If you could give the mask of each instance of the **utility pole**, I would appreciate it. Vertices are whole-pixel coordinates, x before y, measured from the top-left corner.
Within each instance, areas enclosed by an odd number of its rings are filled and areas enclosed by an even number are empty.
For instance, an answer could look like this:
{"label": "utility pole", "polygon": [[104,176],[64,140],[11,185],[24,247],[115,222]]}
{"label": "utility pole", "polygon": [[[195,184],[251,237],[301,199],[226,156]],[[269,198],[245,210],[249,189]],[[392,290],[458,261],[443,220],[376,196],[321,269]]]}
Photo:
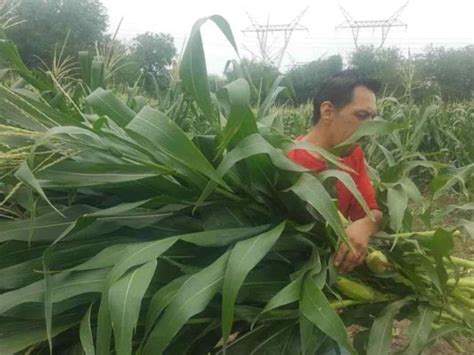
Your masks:
{"label": "utility pole", "polygon": [[399,17],[408,4],[408,0],[404,5],[400,7],[397,11],[388,18],[383,20],[354,20],[347,10],[340,6],[341,11],[346,20],[347,21],[337,26],[336,25],[336,29],[351,29],[352,34],[354,42],[356,49],[359,49],[358,42],[359,33],[361,29],[371,29],[374,31],[379,28],[381,32],[381,40],[380,44],[378,48],[382,48],[384,44],[389,32],[392,27],[402,27],[407,28],[407,24],[399,20]]}
{"label": "utility pole", "polygon": [[[278,68],[280,67],[287,50],[292,34],[296,31],[307,31],[307,28],[299,24],[308,8],[307,6],[294,20],[287,24],[270,24],[269,17],[266,24],[259,24],[248,12],[247,15],[252,25],[241,31],[245,34],[250,33],[255,33],[258,41],[258,53],[256,53],[245,46],[245,49],[249,51],[253,56],[265,63],[272,64]],[[280,34],[284,35],[283,38],[276,36]]]}

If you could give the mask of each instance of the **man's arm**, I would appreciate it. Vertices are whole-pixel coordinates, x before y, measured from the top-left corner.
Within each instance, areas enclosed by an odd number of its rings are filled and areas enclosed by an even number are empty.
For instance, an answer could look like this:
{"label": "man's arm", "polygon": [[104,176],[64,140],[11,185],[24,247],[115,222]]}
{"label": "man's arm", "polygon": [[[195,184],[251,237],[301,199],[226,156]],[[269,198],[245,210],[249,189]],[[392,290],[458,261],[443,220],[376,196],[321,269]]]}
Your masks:
{"label": "man's arm", "polygon": [[346,229],[347,235],[355,251],[351,251],[349,247],[345,244],[341,244],[336,254],[335,261],[335,266],[338,267],[341,272],[350,272],[356,267],[364,262],[367,252],[368,244],[370,236],[371,236],[379,231],[383,217],[382,212],[377,209],[371,210],[376,221],[373,221],[367,216],[353,222]]}

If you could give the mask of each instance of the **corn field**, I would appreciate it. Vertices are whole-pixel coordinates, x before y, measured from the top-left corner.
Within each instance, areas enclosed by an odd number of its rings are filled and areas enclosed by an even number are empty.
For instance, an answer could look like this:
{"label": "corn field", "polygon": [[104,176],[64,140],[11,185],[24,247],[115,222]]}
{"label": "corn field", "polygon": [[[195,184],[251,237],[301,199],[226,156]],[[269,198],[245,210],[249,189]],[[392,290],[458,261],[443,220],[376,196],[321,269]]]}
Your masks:
{"label": "corn field", "polygon": [[[384,217],[383,230],[372,237],[367,263],[349,274],[339,274],[334,266],[334,249],[347,242],[345,223],[331,195],[333,182],[341,181],[371,215],[352,178],[344,172],[336,153],[291,140],[307,128],[308,106],[300,111],[275,106],[275,100],[284,89],[282,76],[276,80],[267,97],[251,108],[250,93],[256,87],[243,75],[214,94],[210,91],[200,26],[213,21],[238,53],[232,30],[224,18],[213,16],[196,21],[175,72],[170,90],[151,103],[135,87],[125,92],[107,86],[113,71],[106,57],[80,52],[78,66],[80,77],[63,78],[50,71],[29,70],[23,63],[13,42],[0,39],[0,54],[9,67],[2,75],[14,74],[16,81],[4,81],[0,88],[0,354],[348,354],[390,354],[394,320],[409,319],[408,340],[400,354],[418,354],[444,338],[456,349],[459,336],[471,337],[474,324],[474,261],[452,256],[456,240],[474,236],[473,208],[474,154],[468,127],[473,127],[473,103],[447,107],[435,99],[424,107],[381,98],[379,118],[365,124],[344,145],[362,140]],[[331,169],[314,174],[288,159],[286,154],[295,147],[318,151],[328,162]],[[439,200],[452,193],[459,197],[456,204],[439,207]],[[443,223],[445,217],[460,211],[463,217],[448,226]],[[358,331],[349,337],[347,328],[354,325]]]}

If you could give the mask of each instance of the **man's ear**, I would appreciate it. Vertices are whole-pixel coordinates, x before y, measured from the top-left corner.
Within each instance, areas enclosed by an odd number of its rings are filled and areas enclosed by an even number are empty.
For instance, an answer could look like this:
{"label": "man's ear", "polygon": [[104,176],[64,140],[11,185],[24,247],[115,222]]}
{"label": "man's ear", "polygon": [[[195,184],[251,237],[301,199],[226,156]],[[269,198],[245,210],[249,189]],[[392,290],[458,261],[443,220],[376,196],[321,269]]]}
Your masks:
{"label": "man's ear", "polygon": [[325,101],[321,103],[320,108],[320,119],[323,121],[331,121],[333,118],[335,109],[333,105],[330,101]]}

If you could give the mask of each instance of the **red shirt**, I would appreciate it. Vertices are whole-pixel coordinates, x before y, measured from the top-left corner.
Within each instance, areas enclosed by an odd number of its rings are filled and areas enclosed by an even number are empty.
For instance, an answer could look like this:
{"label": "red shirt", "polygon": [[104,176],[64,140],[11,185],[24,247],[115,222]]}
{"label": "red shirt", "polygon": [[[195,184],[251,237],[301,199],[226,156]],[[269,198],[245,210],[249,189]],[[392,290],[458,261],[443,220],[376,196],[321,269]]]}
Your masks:
{"label": "red shirt", "polygon": [[[372,184],[368,176],[363,151],[360,146],[356,146],[350,154],[342,159],[342,163],[354,170],[355,173],[349,172],[361,194],[368,205],[369,209],[379,209],[375,196],[375,192]],[[343,183],[337,180],[336,187],[339,209],[345,217],[353,221],[365,217],[366,214],[351,192],[347,189]],[[325,161],[316,157],[304,149],[294,149],[288,153],[288,157],[299,165],[316,172],[320,172],[328,168]]]}

